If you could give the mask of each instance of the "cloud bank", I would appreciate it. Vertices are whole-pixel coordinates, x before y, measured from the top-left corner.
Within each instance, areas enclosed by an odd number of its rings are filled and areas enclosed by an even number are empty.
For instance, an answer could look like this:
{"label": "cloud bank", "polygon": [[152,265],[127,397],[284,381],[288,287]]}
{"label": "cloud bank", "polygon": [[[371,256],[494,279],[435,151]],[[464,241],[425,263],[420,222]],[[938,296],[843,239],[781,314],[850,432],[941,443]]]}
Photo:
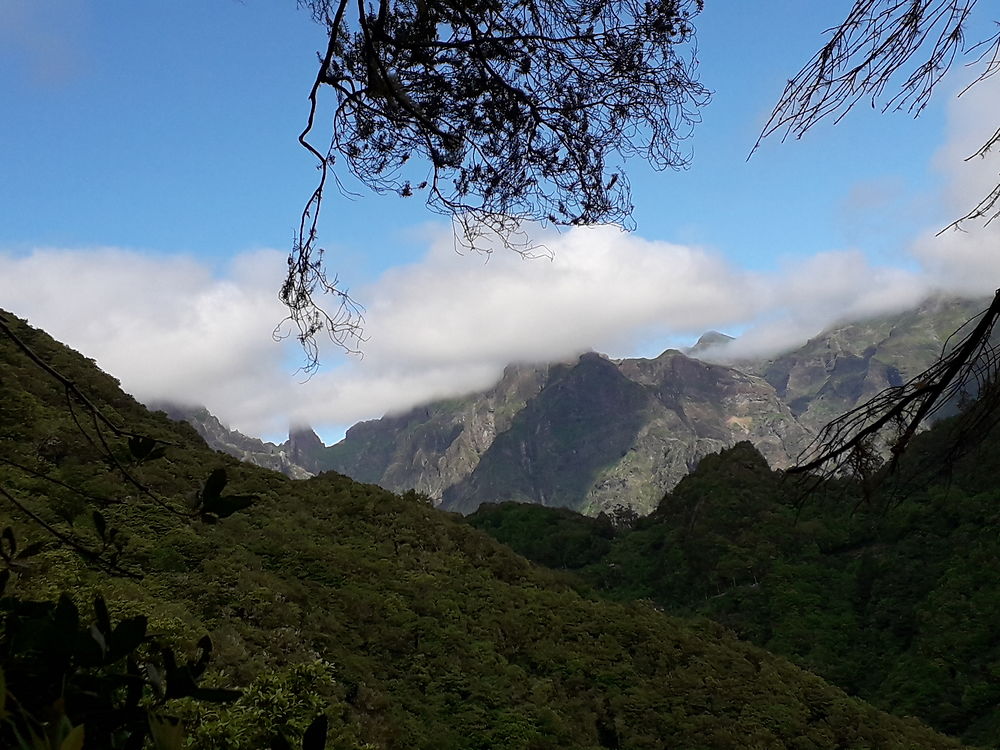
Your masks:
{"label": "cloud bank", "polygon": [[[508,362],[558,361],[592,348],[619,356],[695,338],[708,328],[743,333],[728,355],[750,356],[797,345],[833,322],[904,309],[936,290],[982,295],[1000,283],[1000,225],[935,235],[939,227],[918,227],[904,267],[873,264],[859,249],[834,250],[809,258],[788,260],[774,272],[748,272],[707,248],[647,239],[606,227],[539,235],[553,258],[530,260],[503,251],[488,257],[456,254],[449,234],[429,235],[422,255],[409,265],[393,268],[355,296],[367,306],[365,357],[344,357],[330,345],[324,352],[325,368],[305,384],[295,370],[301,355],[293,342],[274,343],[271,332],[285,314],[275,295],[284,273],[284,252],[264,249],[241,253],[218,273],[196,258],[142,253],[122,248],[36,249],[29,253],[0,252],[0,304],[94,359],[142,401],[165,399],[205,405],[227,423],[249,434],[281,435],[290,423],[307,422],[331,437],[354,422],[405,409],[432,398],[456,395],[491,385]],[[997,182],[1000,165],[995,157],[962,162],[986,140],[1000,116],[998,86],[990,81],[954,102],[949,113],[949,140],[935,157],[946,205],[960,216]],[[775,256],[785,256],[789,248],[775,248]]]}
{"label": "cloud bank", "polygon": [[26,255],[0,254],[0,297],[5,307],[93,358],[140,400],[166,399],[206,405],[228,423],[250,434],[281,434],[291,422],[304,422],[331,430],[436,398],[490,386],[509,362],[558,361],[592,348],[624,356],[644,341],[692,339],[708,328],[728,329],[756,319],[763,323],[744,337],[747,346],[770,349],[815,333],[830,318],[846,313],[864,314],[915,303],[926,289],[916,274],[871,267],[858,252],[832,253],[789,265],[773,277],[745,272],[705,249],[647,240],[609,228],[578,229],[546,239],[554,258],[526,261],[510,253],[490,257],[456,255],[449,237],[437,238],[418,262],[391,270],[358,295],[367,305],[367,340],[361,359],[325,350],[326,367],[306,383],[294,372],[300,353],[292,342],[275,343],[270,334],[284,313],[274,294],[283,272],[284,255],[276,250],[259,250],[238,255],[220,276],[194,258],[154,256],[113,248],[82,250],[40,249]]}

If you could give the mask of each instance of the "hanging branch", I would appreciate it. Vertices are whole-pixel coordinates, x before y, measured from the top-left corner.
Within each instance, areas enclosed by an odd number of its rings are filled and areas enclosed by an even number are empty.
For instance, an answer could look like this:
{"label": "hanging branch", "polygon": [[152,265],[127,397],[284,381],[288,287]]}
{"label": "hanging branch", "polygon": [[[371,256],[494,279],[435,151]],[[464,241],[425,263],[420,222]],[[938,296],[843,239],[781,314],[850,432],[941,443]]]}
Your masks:
{"label": "hanging branch", "polygon": [[[148,437],[130,431],[118,425],[104,414],[76,385],[73,381],[64,376],[35,353],[13,330],[4,316],[0,313],[0,331],[21,351],[35,364],[56,380],[74,397],[98,420],[108,427],[115,435],[125,438],[143,438]],[[177,445],[169,441],[156,439],[160,443],[164,445]]]}
{"label": "hanging branch", "polygon": [[[72,381],[38,355],[26,341],[17,335],[7,319],[0,313],[0,331],[15,347],[48,376],[61,385],[66,399],[66,408],[77,430],[127,482],[165,511],[186,520],[193,520],[202,515],[200,507],[185,513],[178,510],[141,481],[125,467],[108,441],[105,432],[110,431],[115,437],[127,440],[129,449],[138,462],[163,457],[165,447],[176,443],[134,432],[118,424],[110,418]],[[77,553],[89,564],[112,574],[136,578],[141,576],[118,564],[117,559],[121,546],[116,530],[108,528],[102,515],[96,510],[93,514],[96,528],[105,546],[96,551],[78,540],[74,534],[61,531],[40,516],[8,490],[0,485],[0,496],[61,544]],[[115,503],[111,499],[93,495],[5,456],[0,456],[0,462],[37,479],[42,480],[104,505]],[[78,404],[89,415],[94,438],[81,421],[77,412]],[[109,560],[104,553],[112,547],[116,550]]]}
{"label": "hanging branch", "polygon": [[[319,351],[315,336],[324,330],[332,341],[347,352],[356,353],[363,338],[363,308],[353,300],[345,290],[340,288],[338,278],[328,279],[323,261],[324,250],[316,246],[319,218],[327,182],[334,159],[332,154],[322,154],[308,139],[314,126],[318,103],[318,93],[338,48],[336,31],[340,26],[348,0],[341,0],[334,19],[326,18],[330,33],[328,45],[308,97],[310,103],[306,126],[298,137],[298,143],[317,159],[320,179],[303,210],[287,262],[288,272],[279,293],[279,298],[290,313],[275,329],[273,335],[276,340],[284,338],[283,328],[287,322],[297,328],[296,338],[306,353],[306,361],[302,369],[308,374],[319,366]],[[317,291],[322,295],[330,295],[338,301],[338,307],[332,316],[314,300]]]}
{"label": "hanging branch", "polygon": [[[799,138],[826,117],[838,122],[859,102],[867,100],[884,111],[901,110],[916,116],[926,107],[933,92],[959,57],[975,56],[970,65],[981,67],[977,76],[961,93],[1000,71],[1000,32],[968,45],[964,34],[971,24],[978,0],[854,0],[844,21],[828,31],[829,39],[789,82],[750,154],[770,135]],[[825,476],[847,472],[871,484],[882,467],[891,471],[917,431],[948,402],[973,390],[977,396],[995,392],[1000,357],[990,340],[1000,309],[1000,292],[989,308],[981,315],[966,337],[937,363],[901,387],[890,388],[826,426],[799,459],[797,472],[817,472]],[[948,227],[956,229],[969,220],[991,221],[1000,214],[1000,183],[976,207]],[[970,159],[983,156],[1000,142],[998,129]],[[974,408],[976,425],[985,426],[993,417]],[[881,457],[887,450],[889,458],[886,467]],[[963,438],[975,437],[970,431]]]}
{"label": "hanging branch", "polygon": [[124,568],[115,561],[106,559],[103,554],[88,547],[74,537],[59,530],[47,522],[0,485],[0,495],[16,508],[30,518],[32,522],[65,546],[71,549],[90,564],[108,573],[138,580],[142,577],[139,573]]}
{"label": "hanging branch", "polygon": [[[990,394],[990,404],[997,400],[996,385],[1000,380],[1000,354],[991,339],[1000,315],[1000,289],[990,306],[949,337],[941,358],[932,366],[903,385],[886,389],[867,402],[829,423],[799,457],[791,473],[818,472],[822,477],[848,473],[864,482],[871,482],[877,473],[891,473],[918,430],[945,405],[982,394]],[[987,419],[995,418],[981,408],[970,411],[974,421],[962,428],[962,435],[971,436],[970,426],[983,427]],[[950,341],[971,326],[971,330],[951,349]]]}
{"label": "hanging branch", "polygon": [[[362,311],[338,284],[324,276],[322,250],[317,244],[318,219],[329,174],[336,164],[369,190],[407,198],[421,194],[428,208],[451,219],[460,246],[488,253],[499,246],[531,255],[536,249],[520,228],[531,221],[558,226],[604,224],[631,225],[632,203],[621,163],[637,156],[658,169],[683,168],[690,157],[682,148],[710,94],[697,80],[693,20],[702,8],[702,0],[305,0],[299,0],[326,29],[329,39],[310,93],[308,119],[299,141],[317,160],[321,177],[303,212],[289,259],[289,270],[281,294],[307,354],[307,368],[316,366],[315,334],[325,329],[340,346],[352,351],[361,341]],[[320,87],[329,86],[335,96],[329,147],[323,152],[310,143]],[[339,296],[337,315],[327,316],[313,298],[317,291]]]}
{"label": "hanging branch", "polygon": [[[127,481],[161,508],[178,517],[189,519],[197,517],[197,513],[187,513],[179,511],[141,482],[123,466],[107,442],[102,430],[102,425],[110,430],[118,437],[138,441],[144,441],[165,446],[176,446],[173,442],[136,433],[118,425],[103,413],[72,381],[46,362],[25,342],[12,329],[0,314],[0,331],[10,340],[35,364],[62,385],[65,390],[68,410],[78,430],[94,448],[100,450],[108,460]],[[80,403],[91,416],[94,431],[101,445],[99,447],[78,419],[73,403],[74,399]]]}
{"label": "hanging branch", "polygon": [[[966,31],[972,23],[978,0],[855,0],[845,20],[829,31],[829,40],[788,83],[751,152],[751,156],[765,139],[776,134],[797,139],[826,117],[838,122],[858,103],[869,99],[873,108],[881,106],[882,111],[895,110],[918,116],[926,107],[933,92],[959,57],[974,57],[968,64],[981,70],[959,95],[1000,71],[1000,31],[976,42],[966,43]],[[1000,215],[1000,184],[996,185],[973,209],[944,229],[958,229],[963,222],[980,220],[987,224]],[[986,156],[1000,141],[999,129],[966,161]]]}

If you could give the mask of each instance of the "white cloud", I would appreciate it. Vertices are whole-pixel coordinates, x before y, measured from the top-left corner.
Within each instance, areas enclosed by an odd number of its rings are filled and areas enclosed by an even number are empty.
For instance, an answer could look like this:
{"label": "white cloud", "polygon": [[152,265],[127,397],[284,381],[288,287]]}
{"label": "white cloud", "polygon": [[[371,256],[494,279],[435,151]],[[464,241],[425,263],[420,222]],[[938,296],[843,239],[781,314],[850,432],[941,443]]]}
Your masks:
{"label": "white cloud", "polygon": [[[195,258],[150,255],[122,249],[38,249],[28,254],[0,254],[0,304],[95,359],[141,399],[170,399],[204,404],[224,420],[250,434],[279,434],[293,421],[334,430],[426,401],[490,386],[508,362],[556,361],[591,348],[624,357],[642,343],[675,341],[711,329],[745,331],[726,356],[752,356],[799,344],[832,322],[903,309],[935,289],[980,293],[1000,284],[1000,226],[933,237],[936,226],[914,234],[911,268],[874,265],[861,250],[840,250],[787,262],[772,273],[748,272],[703,248],[647,239],[610,228],[574,229],[561,234],[539,234],[553,258],[528,261],[506,251],[489,257],[457,255],[450,234],[421,230],[427,252],[413,263],[392,269],[355,296],[365,304],[368,337],[363,358],[344,358],[329,345],[323,354],[327,367],[305,384],[295,372],[298,353],[293,342],[273,343],[270,332],[285,312],[274,296],[285,269],[283,252],[262,250],[240,254],[220,275]],[[944,199],[962,213],[996,182],[1000,167],[996,158],[966,164],[961,158],[975,151],[1000,119],[1000,98],[992,81],[958,100],[950,110],[949,139],[935,158],[943,177]]]}
{"label": "white cloud", "polygon": [[280,273],[284,259],[277,253],[265,251],[243,255],[233,265],[230,278],[216,279],[205,265],[191,258],[176,256],[149,256],[112,247],[86,250],[39,249],[28,255],[0,254],[0,296],[4,307],[96,360],[102,368],[120,378],[126,389],[142,400],[162,398],[211,405],[223,415],[259,430],[284,429],[287,417],[275,415],[274,391],[281,392],[285,377],[281,348],[272,343],[270,333],[282,309],[260,285],[236,283],[246,280],[241,267],[248,263]]}
{"label": "white cloud", "polygon": [[[935,156],[933,163],[943,178],[941,200],[947,208],[950,216],[957,218],[967,214],[1000,182],[1000,153],[994,150],[981,157],[971,158],[993,135],[1000,120],[1000,77],[995,76],[978,84],[951,102],[948,111],[948,139]],[[1000,223],[995,222],[985,225],[980,221],[964,222],[961,229],[950,229],[940,232],[941,227],[926,227],[916,238],[911,249],[914,256],[925,268],[929,276],[943,287],[973,294],[987,294],[1000,286]]]}
{"label": "white cloud", "polygon": [[68,250],[40,249],[26,255],[0,254],[0,298],[5,306],[91,357],[121,380],[124,387],[142,400],[167,399],[204,404],[226,421],[250,433],[276,433],[292,422],[344,426],[431,399],[489,386],[510,361],[552,361],[590,349],[627,351],[637,336],[699,333],[704,328],[731,325],[755,313],[755,295],[745,292],[759,282],[700,249],[641,239],[607,227],[546,237],[554,259],[526,261],[510,253],[497,253],[487,264],[482,257],[455,254],[450,239],[439,235],[421,260],[390,272],[356,295],[367,304],[367,341],[364,358],[345,358],[328,348],[324,358],[329,366],[304,384],[294,372],[295,344],[276,345],[269,334],[284,314],[274,295],[284,269],[283,254],[271,250],[239,255],[220,278],[195,259],[169,256],[154,257],[119,249]]}
{"label": "white cloud", "polygon": [[28,255],[0,255],[0,296],[6,306],[99,362],[141,400],[169,399],[206,405],[223,420],[251,434],[278,434],[294,421],[334,429],[423,402],[490,386],[509,362],[553,361],[590,349],[627,355],[640,338],[670,339],[759,319],[767,323],[746,335],[744,348],[774,347],[812,334],[840,312],[872,312],[885,305],[915,302],[920,285],[906,273],[869,268],[859,253],[832,253],[789,266],[773,277],[747,273],[703,249],[647,240],[609,228],[578,229],[545,238],[553,259],[526,261],[511,253],[498,253],[490,259],[455,254],[450,239],[439,235],[421,260],[390,271],[358,295],[368,306],[365,357],[345,358],[328,348],[324,356],[328,366],[305,384],[294,372],[295,344],[275,344],[269,334],[284,314],[274,295],[285,266],[282,252],[264,250],[238,255],[221,277],[193,258],[144,255],[119,249],[69,250],[40,249]]}

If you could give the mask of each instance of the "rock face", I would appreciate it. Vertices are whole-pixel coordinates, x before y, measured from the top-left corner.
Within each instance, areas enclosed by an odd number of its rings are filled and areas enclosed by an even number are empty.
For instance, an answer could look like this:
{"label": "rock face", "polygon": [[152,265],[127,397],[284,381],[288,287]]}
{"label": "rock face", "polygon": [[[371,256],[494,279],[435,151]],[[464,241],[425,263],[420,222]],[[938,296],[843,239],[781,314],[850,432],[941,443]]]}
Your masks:
{"label": "rock face", "polygon": [[786,466],[809,437],[762,379],[720,366],[703,363],[671,349],[656,359],[612,362],[596,354],[585,354],[574,364],[553,368],[543,389],[517,414],[508,430],[498,435],[469,476],[444,490],[441,506],[466,513],[476,509],[482,502],[512,500],[570,507],[593,515],[623,503],[645,513],[706,454],[755,435],[776,465]]}
{"label": "rock face", "polygon": [[[315,472],[309,471],[292,456],[289,449],[290,444],[295,448],[292,440],[281,445],[262,441],[226,427],[204,407],[190,407],[164,402],[147,404],[150,410],[162,411],[173,420],[188,422],[212,449],[226,453],[246,462],[281,472],[294,479],[304,479],[313,476]],[[318,437],[309,430],[315,440],[322,447]]]}
{"label": "rock face", "polygon": [[594,514],[621,504],[646,513],[705,455],[742,440],[752,440],[774,466],[786,467],[811,438],[763,378],[728,367],[704,363],[673,349],[653,360],[635,359],[612,361],[596,353],[583,354],[577,361],[542,367],[509,366],[500,382],[490,391],[453,401],[437,402],[394,417],[362,423],[350,429],[344,440],[326,450],[318,466],[397,490],[413,488],[432,497],[445,508],[470,513],[483,502],[513,500],[568,507]]}
{"label": "rock face", "polygon": [[204,409],[182,413],[214,448],[296,477],[331,470],[396,491],[416,489],[447,509],[471,513],[483,502],[512,500],[564,507],[594,515],[622,504],[647,514],[704,456],[743,441],[750,441],[775,469],[789,466],[824,424],[887,387],[901,384],[930,365],[940,354],[949,334],[987,305],[984,301],[937,300],[900,314],[835,326],[795,350],[763,360],[714,365],[696,358],[707,349],[715,356],[732,337],[709,331],[688,351],[668,350],[654,359],[611,360],[593,352],[562,364],[509,366],[493,389],[465,397],[426,404],[403,414],[356,424],[339,443],[326,448],[310,428],[294,429],[284,445],[268,444],[226,429]]}
{"label": "rock face", "polygon": [[645,514],[704,456],[747,439],[777,468],[787,467],[825,423],[890,385],[898,385],[926,368],[939,356],[949,334],[986,305],[983,300],[961,301],[936,299],[908,312],[831,328],[795,350],[769,359],[720,365],[699,361],[696,356],[707,348],[716,353],[731,337],[709,331],[686,353],[670,349],[655,359],[609,360],[593,352],[561,365],[509,367],[496,387],[484,393],[423,406],[402,415],[355,425],[341,442],[327,449],[315,468],[332,469],[394,490],[417,489],[449,509],[470,513],[483,502],[514,500],[567,507],[593,515],[621,504]]}
{"label": "rock face", "polygon": [[541,390],[549,377],[549,365],[538,367],[513,365],[507,367],[500,381],[489,391],[464,398],[437,402],[416,408],[402,415],[359,423],[348,430],[344,440],[326,449],[321,458],[323,468],[340,471],[359,481],[379,484],[387,488],[412,489],[439,500],[445,490],[475,472],[481,458],[497,437],[510,429],[515,418]]}
{"label": "rock face", "polygon": [[925,369],[939,357],[952,333],[988,305],[988,300],[937,299],[929,300],[918,308],[890,316],[833,327],[795,350],[764,361],[739,363],[735,366],[763,377],[789,407],[802,425],[813,432],[828,422],[888,387],[900,385]]}

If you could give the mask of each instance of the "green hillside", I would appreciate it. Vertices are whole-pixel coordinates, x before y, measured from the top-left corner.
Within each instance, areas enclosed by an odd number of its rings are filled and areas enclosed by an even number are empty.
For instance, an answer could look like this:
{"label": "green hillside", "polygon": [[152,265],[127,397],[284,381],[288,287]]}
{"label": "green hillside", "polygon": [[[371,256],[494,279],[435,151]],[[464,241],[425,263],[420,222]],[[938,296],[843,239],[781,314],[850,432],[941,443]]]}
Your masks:
{"label": "green hillside", "polygon": [[[400,496],[332,474],[299,483],[208,450],[189,428],[146,411],[85,359],[5,313],[2,318],[43,359],[75,384],[111,421],[169,443],[164,457],[142,460],[66,391],[4,336],[0,338],[0,483],[6,494],[2,514],[21,542],[45,540],[42,552],[17,563],[1,607],[7,612],[29,599],[50,600],[67,591],[85,614],[100,592],[118,629],[102,648],[113,649],[133,616],[148,615],[150,633],[182,654],[197,655],[193,644],[207,632],[215,646],[201,686],[246,689],[235,704],[169,700],[160,711],[185,718],[189,736],[180,746],[220,749],[292,746],[318,711],[330,719],[329,748],[945,748],[959,745],[911,720],[888,716],[758,647],[736,640],[719,624],[668,617],[649,603],[610,603],[581,594],[573,580],[533,565],[455,516],[439,512],[414,495]],[[16,682],[33,657],[19,649],[7,619],[2,643],[8,707],[32,705],[39,720],[64,710],[73,725],[98,719],[79,715],[79,704]],[[40,521],[82,548],[105,553],[125,544],[117,565],[142,577],[115,577],[97,570],[40,530]],[[229,475],[224,495],[205,482],[220,467]],[[84,640],[111,629],[98,619],[88,636],[86,613],[81,626]],[[0,745],[13,743],[8,714]],[[230,514],[250,494],[258,496],[250,507]],[[88,671],[82,667],[63,686],[77,684]],[[200,506],[201,518],[183,517]]]}
{"label": "green hillside", "polygon": [[481,510],[468,520],[538,562],[572,570],[606,597],[622,601],[648,599],[676,614],[708,616],[755,643],[787,657],[854,694],[897,714],[918,716],[932,726],[975,743],[1000,746],[1000,644],[995,618],[1000,610],[1000,488],[996,479],[1000,461],[1000,435],[993,434],[971,454],[950,465],[946,451],[952,423],[944,423],[920,438],[898,480],[887,484],[880,495],[864,500],[852,487],[841,485],[808,497],[800,509],[801,488],[772,470],[747,442],[708,458],[647,517],[616,533],[608,519],[594,519],[533,506],[495,505]]}

